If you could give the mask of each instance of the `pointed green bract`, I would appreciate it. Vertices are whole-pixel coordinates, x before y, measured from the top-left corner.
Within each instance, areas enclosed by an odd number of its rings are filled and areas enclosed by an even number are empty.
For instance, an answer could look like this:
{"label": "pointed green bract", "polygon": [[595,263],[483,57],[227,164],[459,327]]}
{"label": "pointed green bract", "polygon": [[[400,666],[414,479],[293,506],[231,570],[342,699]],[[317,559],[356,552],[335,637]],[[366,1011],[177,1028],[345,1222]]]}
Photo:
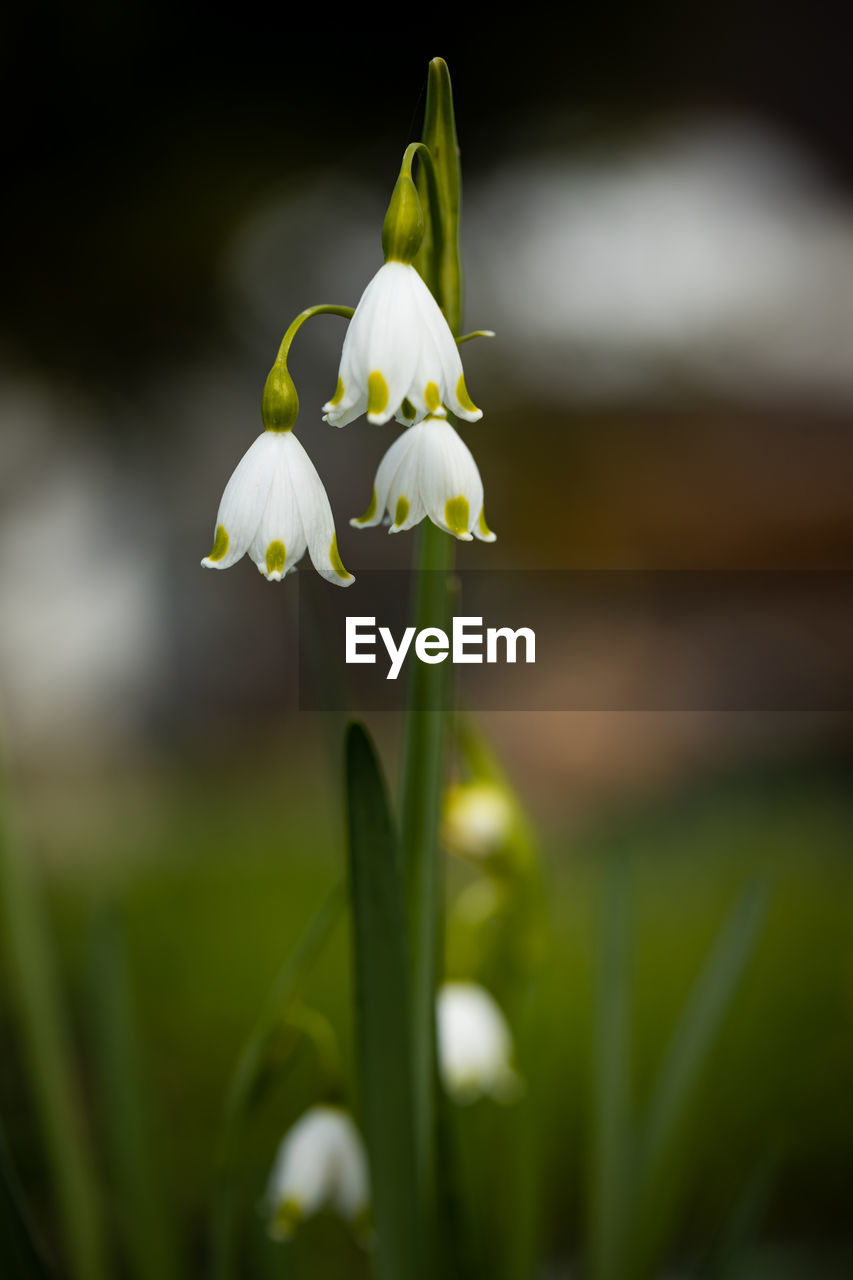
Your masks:
{"label": "pointed green bract", "polygon": [[424,166],[418,176],[418,185],[424,213],[424,238],[414,264],[436,297],[454,335],[458,335],[461,326],[462,304],[461,268],[459,254],[460,166],[451,83],[447,64],[439,57],[429,63],[427,96],[423,140],[431,153],[438,200],[429,199],[429,179]]}

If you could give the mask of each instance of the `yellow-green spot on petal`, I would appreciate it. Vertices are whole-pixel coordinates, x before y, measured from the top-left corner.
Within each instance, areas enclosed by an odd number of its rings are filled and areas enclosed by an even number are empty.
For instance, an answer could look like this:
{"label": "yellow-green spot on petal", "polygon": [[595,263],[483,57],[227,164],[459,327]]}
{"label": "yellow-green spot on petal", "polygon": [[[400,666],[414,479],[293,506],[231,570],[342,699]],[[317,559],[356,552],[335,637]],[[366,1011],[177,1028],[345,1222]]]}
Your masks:
{"label": "yellow-green spot on petal", "polygon": [[216,562],[224,558],[228,550],[229,544],[229,537],[223,525],[217,525],[215,533],[215,537],[213,546],[207,558],[212,561]]}
{"label": "yellow-green spot on petal", "polygon": [[267,573],[271,575],[277,572],[282,574],[286,560],[286,550],[283,542],[279,540],[275,540],[270,543],[266,551],[265,558]]}
{"label": "yellow-green spot on petal", "polygon": [[397,501],[394,521],[395,525],[399,526],[403,524],[408,517],[410,504],[408,500],[404,495],[400,495]]}
{"label": "yellow-green spot on petal", "polygon": [[369,374],[368,381],[368,414],[378,414],[384,412],[388,404],[389,394],[388,385],[381,372],[374,371]]}
{"label": "yellow-green spot on petal", "polygon": [[475,413],[480,412],[471,399],[466,387],[464,379],[464,375],[460,375],[456,389],[456,394],[458,402],[462,408],[469,412]]}
{"label": "yellow-green spot on petal", "polygon": [[485,537],[491,537],[492,532],[488,526],[485,518],[484,507],[480,513],[478,521],[478,526],[481,534]]}
{"label": "yellow-green spot on petal", "polygon": [[341,378],[338,376],[335,392],[329,403],[330,407],[337,406],[343,399],[345,392],[344,385]]}
{"label": "yellow-green spot on petal", "polygon": [[400,410],[401,413],[404,418],[413,420],[417,417],[417,412],[414,406],[407,398],[404,398],[401,405]]}
{"label": "yellow-green spot on petal", "polygon": [[277,1207],[269,1228],[270,1234],[274,1239],[285,1240],[291,1236],[303,1216],[300,1202],[293,1197],[285,1200]]}
{"label": "yellow-green spot on petal", "polygon": [[429,410],[433,412],[440,408],[441,400],[439,388],[435,382],[431,381],[426,384],[424,395],[425,402]]}
{"label": "yellow-green spot on petal", "polygon": [[366,523],[372,519],[375,515],[377,506],[377,500],[376,491],[374,487],[368,507],[361,517],[357,517],[357,523],[361,524]]}
{"label": "yellow-green spot on petal", "polygon": [[343,564],[338,550],[336,534],[333,534],[329,553],[331,564],[337,576],[344,580],[350,579],[352,575],[346,570]]}
{"label": "yellow-green spot on petal", "polygon": [[459,536],[468,533],[469,515],[469,504],[467,499],[463,494],[446,502],[445,509],[445,522],[448,528],[454,535]]}

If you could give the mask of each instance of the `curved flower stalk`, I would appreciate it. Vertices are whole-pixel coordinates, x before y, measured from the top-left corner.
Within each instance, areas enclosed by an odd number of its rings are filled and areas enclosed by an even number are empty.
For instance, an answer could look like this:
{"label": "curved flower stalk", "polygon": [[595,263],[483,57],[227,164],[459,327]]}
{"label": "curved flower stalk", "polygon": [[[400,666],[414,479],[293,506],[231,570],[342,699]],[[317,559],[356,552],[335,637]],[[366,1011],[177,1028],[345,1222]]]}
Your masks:
{"label": "curved flower stalk", "polygon": [[472,401],[466,389],[461,358],[447,321],[424,281],[411,263],[393,260],[386,262],[368,284],[355,311],[344,340],[336,392],[323,408],[325,421],[341,428],[366,412],[368,421],[382,425],[394,417],[406,424],[422,420],[429,413],[439,413],[449,409],[459,418],[475,423],[483,414]]}
{"label": "curved flower stalk", "polygon": [[470,541],[474,535],[482,541],[493,542],[497,536],[487,527],[484,513],[482,480],[471,452],[446,418],[432,414],[401,434],[388,450],[379,466],[370,503],[364,515],[349,522],[355,527],[372,527],[388,519],[391,533],[409,529],[427,516],[440,528],[461,540]]}
{"label": "curved flower stalk", "polygon": [[266,1196],[269,1215],[269,1235],[278,1240],[288,1239],[302,1220],[324,1209],[329,1209],[356,1225],[367,1216],[370,1200],[368,1164],[363,1142],[350,1116],[340,1108],[322,1105],[310,1108],[286,1134],[280,1145],[268,1183]]}
{"label": "curved flower stalk", "polygon": [[506,1019],[493,997],[480,985],[473,983],[446,983],[440,988],[437,999],[438,1056],[441,1077],[448,1094],[458,1103],[470,1103],[487,1094],[499,1102],[510,1102],[518,1096],[522,1083],[511,1065],[512,1039]]}
{"label": "curved flower stalk", "polygon": [[326,580],[341,586],[349,586],[355,579],[345,568],[339,556],[333,514],[322,481],[303,447],[290,430],[267,430],[257,437],[238,464],[223,493],[217,517],[213,548],[201,562],[205,567],[223,569],[235,564],[247,552],[268,581],[280,581],[293,570],[307,549],[314,567]]}

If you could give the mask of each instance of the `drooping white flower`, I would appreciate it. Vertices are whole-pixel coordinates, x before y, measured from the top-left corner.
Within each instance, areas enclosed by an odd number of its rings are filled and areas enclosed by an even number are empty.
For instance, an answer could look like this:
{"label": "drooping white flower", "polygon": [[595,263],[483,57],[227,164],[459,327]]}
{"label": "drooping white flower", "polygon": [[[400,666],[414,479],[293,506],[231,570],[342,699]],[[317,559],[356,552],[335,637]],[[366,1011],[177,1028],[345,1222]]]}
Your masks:
{"label": "drooping white flower", "polygon": [[338,1107],[320,1105],[309,1109],[286,1134],[279,1147],[266,1191],[270,1235],[277,1239],[287,1239],[301,1220],[326,1208],[355,1223],[366,1214],[370,1201],[369,1171],[363,1141],[350,1116]]}
{"label": "drooping white flower", "polygon": [[437,998],[437,1033],[439,1068],[445,1088],[454,1100],[461,1103],[469,1103],[484,1095],[489,1095],[499,1101],[507,1102],[518,1096],[521,1083],[511,1065],[512,1039],[506,1019],[493,997],[480,985],[473,983],[451,982],[441,986]]}
{"label": "drooping white flower", "polygon": [[474,423],[483,415],[468,396],[458,346],[440,308],[412,263],[393,260],[385,262],[367,286],[345,333],[336,392],[324,406],[325,421],[340,428],[366,412],[369,422],[381,424],[396,416],[403,423],[419,422],[428,412],[442,413],[449,409],[458,417]]}
{"label": "drooping white flower", "polygon": [[355,579],[344,567],[338,551],[334,521],[326,491],[306,451],[290,430],[265,430],[252,444],[238,464],[225,489],[218,511],[213,548],[201,562],[206,567],[224,569],[236,563],[247,551],[267,580],[279,581],[292,571],[307,549],[314,567],[328,581],[348,587]]}
{"label": "drooping white flower", "polygon": [[451,852],[477,859],[486,859],[503,848],[512,832],[514,817],[513,807],[505,791],[493,782],[480,780],[452,785],[448,790],[444,802],[442,828],[442,838],[445,845]]}
{"label": "drooping white flower", "polygon": [[387,515],[391,522],[390,533],[410,529],[427,516],[438,526],[461,540],[471,541],[473,534],[482,541],[493,542],[496,535],[490,531],[485,521],[482,480],[471,452],[446,418],[432,415],[401,433],[388,450],[378,468],[372,497],[365,515],[350,521],[354,527],[376,526]]}

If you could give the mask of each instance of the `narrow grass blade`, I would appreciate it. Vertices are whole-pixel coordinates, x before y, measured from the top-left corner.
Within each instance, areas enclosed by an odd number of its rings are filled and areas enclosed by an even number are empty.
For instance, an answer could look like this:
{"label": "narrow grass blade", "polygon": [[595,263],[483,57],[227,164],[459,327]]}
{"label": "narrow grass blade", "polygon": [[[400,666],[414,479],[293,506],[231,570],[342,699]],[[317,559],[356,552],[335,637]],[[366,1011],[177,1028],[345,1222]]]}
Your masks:
{"label": "narrow grass blade", "polygon": [[743,893],[728,917],[695,984],[669,1046],[640,1136],[636,1172],[636,1232],[634,1254],[638,1274],[646,1274],[645,1266],[650,1266],[673,1206],[674,1179],[664,1177],[666,1166],[697,1090],[706,1063],[753,950],[765,910],[766,896],[763,885],[753,885]]}
{"label": "narrow grass blade", "polygon": [[691,1100],[707,1057],[731,1003],[732,998],[752,952],[765,907],[765,894],[762,886],[752,886],[743,895],[730,914],[694,987],[666,1055],[651,1103],[640,1146],[640,1174],[643,1180],[653,1178],[672,1143]]}
{"label": "narrow grass blade", "polygon": [[8,831],[8,823],[0,813],[0,900],[5,918],[6,950],[18,1002],[25,1070],[32,1089],[57,1205],[65,1270],[75,1280],[106,1280],[108,1271],[94,1166],[80,1120],[80,1103],[72,1066],[71,1047],[40,893],[28,861]]}
{"label": "narrow grass blade", "polygon": [[142,1049],[135,1018],[125,941],[118,916],[111,911],[102,913],[95,921],[92,938],[91,981],[94,1041],[101,1114],[109,1160],[111,1194],[122,1253],[130,1275],[139,1280],[176,1280],[180,1273],[175,1234],[167,1211],[168,1199],[153,1146],[153,1118],[143,1078]]}
{"label": "narrow grass blade", "polygon": [[386,791],[371,742],[362,726],[353,723],[347,732],[346,751],[351,895],[355,957],[356,1031],[365,1132],[370,1160],[374,1213],[378,1235],[379,1280],[415,1280],[421,1273],[423,1243],[418,1228],[417,1195],[413,1117],[412,1065],[404,898],[396,839],[392,826]]}
{"label": "narrow grass blade", "polygon": [[4,1275],[14,1276],[19,1280],[48,1280],[50,1273],[37,1246],[22,1199],[17,1177],[1,1129],[0,1132],[0,1261]]}
{"label": "narrow grass blade", "polygon": [[234,1257],[235,1209],[232,1181],[232,1161],[259,1074],[262,1070],[270,1039],[286,1011],[298,999],[306,976],[339,920],[344,901],[344,885],[341,881],[332,888],[314,916],[297,946],[281,967],[262,1009],[243,1046],[228,1090],[218,1142],[216,1180],[212,1201],[209,1227],[210,1273],[213,1280],[229,1280],[236,1274]]}
{"label": "narrow grass blade", "polygon": [[615,854],[606,872],[598,977],[593,1093],[594,1111],[591,1229],[591,1251],[592,1273],[596,1280],[625,1280],[624,1256],[629,1230],[630,1092],[630,972],[631,885],[625,857]]}

